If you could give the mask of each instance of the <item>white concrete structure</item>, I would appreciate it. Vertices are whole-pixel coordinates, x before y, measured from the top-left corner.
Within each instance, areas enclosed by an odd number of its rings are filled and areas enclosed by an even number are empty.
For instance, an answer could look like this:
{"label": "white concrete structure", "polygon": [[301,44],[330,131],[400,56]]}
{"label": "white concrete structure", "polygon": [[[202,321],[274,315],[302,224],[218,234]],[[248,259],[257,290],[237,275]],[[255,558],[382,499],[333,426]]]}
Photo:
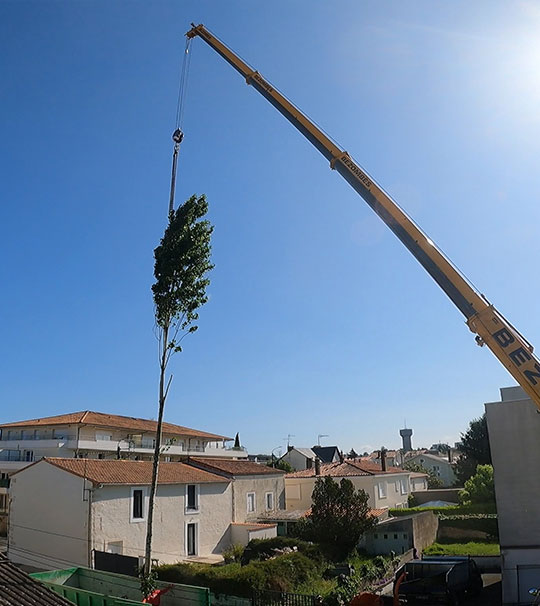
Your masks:
{"label": "white concrete structure", "polygon": [[[12,561],[46,569],[76,565],[91,566],[93,549],[143,558],[144,554],[151,462],[75,459],[49,459],[45,458],[13,474],[11,489],[11,513],[9,525],[9,556]],[[233,492],[231,479],[181,463],[161,463],[154,517],[153,558],[166,563],[219,555],[240,533],[247,540],[253,536],[276,536],[276,526],[251,524],[248,533],[233,529]]]}
{"label": "white concrete structure", "polygon": [[529,587],[540,587],[540,484],[538,480],[540,467],[540,415],[536,407],[520,387],[501,388],[501,401],[485,404],[494,475],[502,565],[502,580],[503,604],[531,603],[532,599],[528,592]]}
{"label": "white concrete structure", "polygon": [[288,462],[294,470],[303,470],[312,468],[314,466],[317,455],[309,448],[303,448],[289,447],[288,452],[283,455],[279,460]]}
{"label": "white concrete structure", "polygon": [[312,504],[312,493],[318,477],[330,476],[335,481],[339,482],[344,478],[351,481],[357,490],[362,488],[368,495],[369,499],[368,504],[373,509],[403,508],[408,506],[408,497],[411,491],[410,472],[396,468],[389,468],[385,471],[373,464],[351,460],[346,460],[342,463],[320,464],[320,473],[317,475],[317,469],[309,469],[285,475],[286,501],[286,510],[308,510]]}
{"label": "white concrete structure", "polygon": [[[0,425],[0,473],[11,473],[43,457],[73,457],[111,459],[124,458],[142,460],[151,460],[155,443],[156,421],[88,411],[79,412],[5,424]],[[164,448],[162,457],[163,461],[177,461],[190,455],[202,455],[206,457],[235,458],[247,458],[247,452],[243,449],[228,448],[227,444],[232,438],[167,423],[163,423],[163,438]]]}
{"label": "white concrete structure", "polygon": [[443,487],[449,487],[453,486],[456,480],[456,476],[454,470],[454,463],[449,462],[448,458],[425,453],[421,453],[407,458],[405,464],[413,463],[419,465],[428,471],[431,471],[437,478],[441,480]]}

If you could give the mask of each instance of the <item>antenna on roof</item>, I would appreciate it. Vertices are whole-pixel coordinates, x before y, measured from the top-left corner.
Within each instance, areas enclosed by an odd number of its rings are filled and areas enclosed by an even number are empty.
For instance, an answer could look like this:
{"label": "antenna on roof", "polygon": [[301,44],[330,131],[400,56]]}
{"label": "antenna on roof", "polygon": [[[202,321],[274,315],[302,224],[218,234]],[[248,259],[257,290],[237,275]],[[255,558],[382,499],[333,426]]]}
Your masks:
{"label": "antenna on roof", "polygon": [[286,438],[283,438],[284,442],[286,439],[287,443],[287,449],[291,448],[290,447],[290,438],[295,437],[297,437],[296,436],[292,434],[288,434]]}
{"label": "antenna on roof", "polygon": [[327,434],[318,434],[317,441],[318,446],[321,446],[320,441],[321,438],[325,437],[329,437],[329,435]]}

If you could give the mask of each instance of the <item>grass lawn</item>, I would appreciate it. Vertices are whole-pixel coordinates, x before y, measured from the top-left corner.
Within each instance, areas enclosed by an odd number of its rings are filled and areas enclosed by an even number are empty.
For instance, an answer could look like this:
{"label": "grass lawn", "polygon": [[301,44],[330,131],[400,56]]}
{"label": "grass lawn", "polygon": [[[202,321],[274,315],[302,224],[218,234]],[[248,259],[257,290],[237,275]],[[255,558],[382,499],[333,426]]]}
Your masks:
{"label": "grass lawn", "polygon": [[463,556],[495,556],[500,554],[500,547],[498,543],[480,542],[469,542],[465,543],[435,543],[423,550],[423,554],[431,556],[436,555]]}

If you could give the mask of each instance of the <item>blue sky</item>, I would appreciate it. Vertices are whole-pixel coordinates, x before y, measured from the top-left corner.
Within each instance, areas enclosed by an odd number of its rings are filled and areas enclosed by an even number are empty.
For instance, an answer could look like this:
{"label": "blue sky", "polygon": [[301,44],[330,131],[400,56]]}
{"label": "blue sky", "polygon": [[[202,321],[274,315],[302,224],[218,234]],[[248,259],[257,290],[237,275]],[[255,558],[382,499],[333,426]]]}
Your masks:
{"label": "blue sky", "polygon": [[[86,2],[6,1],[0,3],[0,51],[2,58],[1,254],[2,310],[1,422],[87,409],[136,416],[155,417],[158,373],[151,290],[154,250],[165,226],[178,79],[185,34],[191,21],[203,23],[275,85],[347,149],[532,343],[540,344],[540,320],[537,316],[540,199],[540,70],[540,6],[537,2],[441,2],[280,0],[270,3],[228,1]],[[168,421],[229,435],[238,431],[251,453],[279,447],[288,433],[297,446],[312,446],[320,433],[345,450],[398,446],[404,421],[414,429],[413,446],[455,440],[512,379],[488,350],[478,348],[456,308],[360,198],[294,128],[199,38],[193,42],[176,201],[197,193],[207,193],[214,232],[210,301],[201,312],[200,328],[172,363],[174,378],[166,413]]]}

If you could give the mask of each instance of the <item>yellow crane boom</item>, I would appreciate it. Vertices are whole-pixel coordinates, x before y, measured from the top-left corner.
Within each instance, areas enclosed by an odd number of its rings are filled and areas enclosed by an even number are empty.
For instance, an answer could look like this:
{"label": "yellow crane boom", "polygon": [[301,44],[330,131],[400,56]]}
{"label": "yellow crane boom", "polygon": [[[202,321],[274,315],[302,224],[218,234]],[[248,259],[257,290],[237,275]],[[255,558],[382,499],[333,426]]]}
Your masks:
{"label": "yellow crane boom", "polygon": [[193,25],[185,35],[189,38],[200,37],[245,78],[246,82],[257,90],[315,146],[329,162],[331,168],[335,170],[350,184],[411,252],[463,314],[471,331],[477,334],[476,341],[480,346],[486,344],[525,391],[540,410],[540,362],[533,353],[533,347],[462,275],[427,236],[375,181],[361,168],[347,152],[339,147],[306,116],[264,78],[254,70],[202,25]]}

